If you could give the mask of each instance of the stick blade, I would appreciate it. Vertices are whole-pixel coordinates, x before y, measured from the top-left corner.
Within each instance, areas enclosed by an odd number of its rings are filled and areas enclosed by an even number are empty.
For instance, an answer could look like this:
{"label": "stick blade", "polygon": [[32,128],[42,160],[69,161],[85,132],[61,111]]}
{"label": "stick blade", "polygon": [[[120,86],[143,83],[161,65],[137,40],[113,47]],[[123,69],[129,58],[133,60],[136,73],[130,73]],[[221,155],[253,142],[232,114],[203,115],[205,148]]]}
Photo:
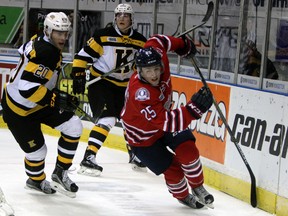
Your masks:
{"label": "stick blade", "polygon": [[254,174],[251,168],[246,159],[245,160],[243,159],[244,155],[240,153],[241,156],[248,170],[251,180],[251,185],[250,198],[250,202],[251,206],[255,208],[256,206],[257,208],[257,193],[256,189],[257,189],[256,183],[256,179]]}
{"label": "stick blade", "polygon": [[256,186],[256,181],[255,177],[253,173],[250,173],[251,179],[251,187],[250,202],[251,206],[255,208],[256,206],[257,208],[257,201]]}
{"label": "stick blade", "polygon": [[214,9],[214,5],[213,1],[211,1],[208,3],[208,7],[205,15],[203,19],[202,18],[202,22],[207,22],[211,16]]}

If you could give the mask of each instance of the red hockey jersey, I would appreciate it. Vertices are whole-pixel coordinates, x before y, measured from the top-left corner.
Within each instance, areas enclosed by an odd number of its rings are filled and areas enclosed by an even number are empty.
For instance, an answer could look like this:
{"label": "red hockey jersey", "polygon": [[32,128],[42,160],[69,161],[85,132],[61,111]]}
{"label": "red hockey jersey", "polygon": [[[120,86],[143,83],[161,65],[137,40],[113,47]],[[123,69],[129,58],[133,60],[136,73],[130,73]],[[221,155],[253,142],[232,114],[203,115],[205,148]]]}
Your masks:
{"label": "red hockey jersey", "polygon": [[146,42],[144,47],[148,47],[151,46],[161,54],[162,58],[164,72],[161,76],[161,80],[158,86],[153,86],[140,80],[136,71],[130,79],[126,92],[125,104],[121,113],[122,122],[128,143],[133,146],[148,146],[153,144],[158,139],[163,136],[164,132],[176,132],[181,131],[188,127],[188,126],[194,118],[184,106],[177,109],[171,110],[172,96],[172,90],[170,73],[169,62],[167,52],[183,48],[185,45],[182,39],[169,36],[159,35],[155,35]]}

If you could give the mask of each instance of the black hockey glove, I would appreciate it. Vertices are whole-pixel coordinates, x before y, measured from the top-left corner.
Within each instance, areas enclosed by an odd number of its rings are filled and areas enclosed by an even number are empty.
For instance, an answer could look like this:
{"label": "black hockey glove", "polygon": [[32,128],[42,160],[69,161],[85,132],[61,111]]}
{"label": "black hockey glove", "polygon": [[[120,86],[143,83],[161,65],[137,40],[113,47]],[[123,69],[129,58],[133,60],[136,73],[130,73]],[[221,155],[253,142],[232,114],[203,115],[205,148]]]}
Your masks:
{"label": "black hockey glove", "polygon": [[51,99],[50,105],[51,107],[55,107],[69,112],[74,112],[79,105],[79,103],[78,98],[69,94],[56,88],[52,90],[53,95]]}
{"label": "black hockey glove", "polygon": [[177,53],[177,54],[184,58],[189,58],[194,57],[197,52],[196,46],[194,45],[193,41],[184,35],[182,36],[182,40],[183,40],[185,44],[184,48],[180,49],[180,48],[174,51]]}
{"label": "black hockey glove", "polygon": [[204,113],[212,106],[213,100],[213,96],[209,88],[203,87],[198,91],[198,92],[193,95],[189,103],[185,104],[187,109],[190,113],[193,116],[197,119],[201,118]]}
{"label": "black hockey glove", "polygon": [[85,90],[86,78],[86,73],[84,72],[72,72],[71,75],[70,75],[73,80],[73,94],[84,94]]}

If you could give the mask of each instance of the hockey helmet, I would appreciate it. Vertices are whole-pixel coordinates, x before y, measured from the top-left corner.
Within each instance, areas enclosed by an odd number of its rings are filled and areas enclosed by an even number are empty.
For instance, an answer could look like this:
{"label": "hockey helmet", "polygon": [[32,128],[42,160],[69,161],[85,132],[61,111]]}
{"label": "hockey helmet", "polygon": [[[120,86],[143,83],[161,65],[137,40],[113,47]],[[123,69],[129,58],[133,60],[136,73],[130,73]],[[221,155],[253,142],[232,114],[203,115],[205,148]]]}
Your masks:
{"label": "hockey helmet", "polygon": [[126,3],[122,3],[120,4],[115,8],[114,13],[114,20],[116,19],[116,15],[119,13],[126,13],[131,15],[131,21],[133,26],[134,20],[134,13],[133,9],[131,5]]}
{"label": "hockey helmet", "polygon": [[135,62],[138,74],[138,78],[143,81],[146,82],[147,82],[143,76],[142,73],[142,68],[154,66],[158,66],[157,65],[161,66],[161,73],[163,73],[163,67],[161,55],[153,48],[151,47],[147,47],[149,48],[145,48],[138,50],[137,54],[136,52]]}
{"label": "hockey helmet", "polygon": [[150,47],[146,48],[144,48],[139,50],[136,54],[135,63],[137,68],[148,67],[158,65],[162,65],[162,60],[161,56],[154,48]]}
{"label": "hockey helmet", "polygon": [[50,12],[46,17],[44,21],[44,33],[47,32],[49,39],[53,30],[60,31],[69,31],[70,29],[71,23],[68,18],[66,14],[62,12]]}

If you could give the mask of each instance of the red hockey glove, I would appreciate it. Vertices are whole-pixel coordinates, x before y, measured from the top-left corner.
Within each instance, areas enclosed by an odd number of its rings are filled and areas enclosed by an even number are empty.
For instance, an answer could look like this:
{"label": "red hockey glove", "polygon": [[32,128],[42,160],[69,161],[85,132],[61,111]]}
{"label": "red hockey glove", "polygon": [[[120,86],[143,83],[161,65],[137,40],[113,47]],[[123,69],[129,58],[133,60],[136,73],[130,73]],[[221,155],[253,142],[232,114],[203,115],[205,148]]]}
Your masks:
{"label": "red hockey glove", "polygon": [[185,45],[184,48],[181,49],[179,48],[176,50],[175,51],[177,54],[184,58],[187,58],[194,57],[197,52],[197,50],[192,40],[187,37],[184,34],[182,37],[182,41],[183,40]]}
{"label": "red hockey glove", "polygon": [[201,118],[204,113],[212,106],[213,100],[213,96],[209,88],[203,87],[198,91],[198,92],[193,95],[191,99],[186,105],[187,110],[189,111],[191,115],[195,117],[197,119]]}

